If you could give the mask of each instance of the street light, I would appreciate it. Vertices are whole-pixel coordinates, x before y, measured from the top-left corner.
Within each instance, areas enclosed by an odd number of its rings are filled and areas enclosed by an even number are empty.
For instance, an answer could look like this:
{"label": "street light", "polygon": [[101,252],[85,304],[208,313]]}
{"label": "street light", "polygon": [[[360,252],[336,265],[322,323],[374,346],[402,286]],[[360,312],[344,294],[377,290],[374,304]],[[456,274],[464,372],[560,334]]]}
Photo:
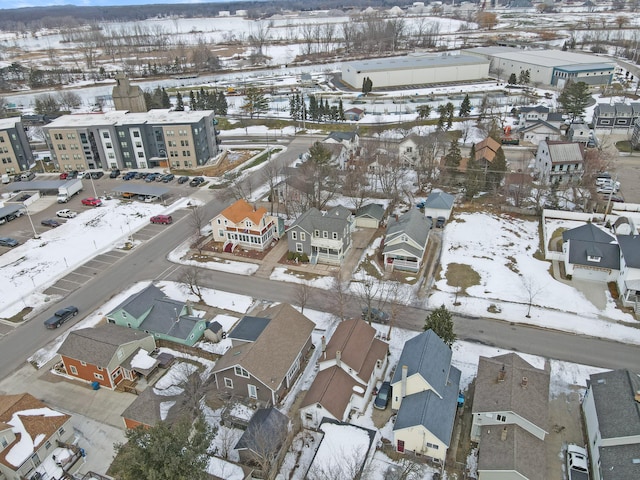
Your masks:
{"label": "street light", "polygon": [[89,173],[89,178],[92,185],[92,188],[94,192],[94,198],[98,198],[98,197],[95,186],[93,179],[93,175],[90,171]]}
{"label": "street light", "polygon": [[26,213],[28,218],[34,234],[33,238],[35,239],[39,239],[40,237],[37,232],[34,225],[27,206],[24,202],[23,205],[25,208]]}

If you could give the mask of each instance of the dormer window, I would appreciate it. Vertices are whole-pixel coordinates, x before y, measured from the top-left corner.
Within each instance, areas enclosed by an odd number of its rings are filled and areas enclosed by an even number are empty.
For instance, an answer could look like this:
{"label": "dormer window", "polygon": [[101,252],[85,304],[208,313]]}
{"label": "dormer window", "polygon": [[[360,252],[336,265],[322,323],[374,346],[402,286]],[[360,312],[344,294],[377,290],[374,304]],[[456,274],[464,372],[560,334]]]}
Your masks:
{"label": "dormer window", "polygon": [[595,262],[599,263],[601,261],[601,257],[599,256],[589,256],[588,254],[587,259],[587,260],[591,262]]}

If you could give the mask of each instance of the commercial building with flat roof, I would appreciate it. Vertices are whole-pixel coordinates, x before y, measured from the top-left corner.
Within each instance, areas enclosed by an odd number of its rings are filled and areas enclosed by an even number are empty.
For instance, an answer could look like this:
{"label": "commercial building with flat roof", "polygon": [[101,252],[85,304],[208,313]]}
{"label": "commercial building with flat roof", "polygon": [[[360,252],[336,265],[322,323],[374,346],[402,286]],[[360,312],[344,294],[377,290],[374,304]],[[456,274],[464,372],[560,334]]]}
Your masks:
{"label": "commercial building with flat roof", "polygon": [[530,50],[508,47],[479,47],[463,50],[464,54],[486,58],[491,62],[490,73],[502,79],[508,79],[511,74],[519,75],[521,71],[529,70],[531,85],[539,84],[563,88],[568,81],[577,82],[581,81],[591,86],[606,85],[610,83],[616,67],[615,62],[609,61],[605,58],[589,54],[550,49]]}
{"label": "commercial building with flat roof", "polygon": [[359,89],[366,77],[371,79],[374,89],[399,86],[446,83],[472,81],[486,79],[489,73],[489,61],[476,56],[466,55],[410,55],[401,57],[391,57],[342,63],[342,80],[353,87]]}
{"label": "commercial building with flat roof", "polygon": [[61,171],[123,168],[128,169],[143,169],[157,167],[190,168],[204,164],[218,153],[217,121],[213,111],[172,111],[160,109],[139,113],[130,113],[126,111],[114,111],[97,114],[66,115],[58,118],[43,128],[53,160]]}

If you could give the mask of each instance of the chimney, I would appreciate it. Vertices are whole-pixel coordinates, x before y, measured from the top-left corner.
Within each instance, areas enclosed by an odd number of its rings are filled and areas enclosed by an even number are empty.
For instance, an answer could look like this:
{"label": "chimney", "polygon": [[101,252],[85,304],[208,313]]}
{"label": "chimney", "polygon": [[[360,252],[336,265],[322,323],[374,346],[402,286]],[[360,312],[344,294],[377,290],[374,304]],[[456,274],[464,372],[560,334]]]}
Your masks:
{"label": "chimney", "polygon": [[406,395],[407,385],[408,367],[407,364],[402,366],[401,387],[401,396],[403,399]]}
{"label": "chimney", "polygon": [[321,350],[323,353],[326,352],[326,339],[324,335],[321,338]]}
{"label": "chimney", "polygon": [[526,388],[528,384],[528,378],[524,376],[522,378],[521,386],[526,389]]}
{"label": "chimney", "polygon": [[336,366],[341,367],[341,352],[342,351],[338,350],[336,352]]}
{"label": "chimney", "polygon": [[192,316],[193,314],[193,309],[192,305],[188,302],[186,302],[186,313],[188,316]]}
{"label": "chimney", "polygon": [[505,427],[502,429],[501,436],[501,441],[505,441],[507,438],[507,427]]}
{"label": "chimney", "polygon": [[497,380],[499,383],[504,382],[506,376],[506,372],[504,364],[503,364],[501,369],[498,373],[498,377]]}

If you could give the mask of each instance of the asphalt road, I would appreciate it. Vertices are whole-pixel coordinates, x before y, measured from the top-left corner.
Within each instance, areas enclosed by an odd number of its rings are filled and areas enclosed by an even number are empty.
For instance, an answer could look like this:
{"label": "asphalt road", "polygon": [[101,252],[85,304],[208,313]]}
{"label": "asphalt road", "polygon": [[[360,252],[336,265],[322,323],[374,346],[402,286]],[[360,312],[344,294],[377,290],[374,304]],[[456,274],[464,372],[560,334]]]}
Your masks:
{"label": "asphalt road", "polygon": [[[60,302],[0,339],[0,378],[3,378],[23,364],[32,353],[52,340],[83,316],[80,315],[57,330],[46,330],[41,324],[62,304],[74,304],[84,313],[92,311],[133,283],[144,280],[168,279],[179,280],[182,274],[182,267],[166,260],[167,255],[187,238],[192,230],[187,215],[119,260]],[[455,331],[460,339],[497,347],[534,354],[566,361],[608,368],[622,368],[637,369],[637,361],[640,357],[640,346],[624,344],[599,338],[589,337],[548,330],[491,319],[454,317]],[[256,298],[275,301],[297,303],[299,285],[218,271],[204,270],[201,281],[204,286],[223,291],[248,295]],[[404,307],[396,326],[420,330],[428,313],[424,308]],[[313,290],[307,305],[309,309],[326,310],[331,301],[331,293],[323,290]],[[292,163],[310,145],[311,139],[295,139],[283,158]],[[212,218],[228,204],[211,193],[211,199],[204,207],[204,218]],[[351,315],[360,315],[360,303],[354,298],[349,304],[348,310]]]}

